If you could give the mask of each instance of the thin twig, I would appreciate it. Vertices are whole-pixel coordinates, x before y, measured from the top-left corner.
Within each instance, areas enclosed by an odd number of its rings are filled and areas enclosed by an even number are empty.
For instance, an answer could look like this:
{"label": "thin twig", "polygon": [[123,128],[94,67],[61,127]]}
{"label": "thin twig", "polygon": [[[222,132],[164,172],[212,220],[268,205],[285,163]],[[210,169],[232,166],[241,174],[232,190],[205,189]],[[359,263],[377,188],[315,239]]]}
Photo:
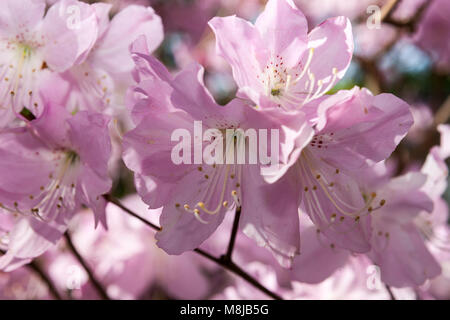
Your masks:
{"label": "thin twig", "polygon": [[396,300],[396,299],[389,285],[385,284],[385,287],[386,289],[389,294],[391,300]]}
{"label": "thin twig", "polygon": [[47,286],[52,296],[57,300],[62,300],[62,298],[52,281],[42,269],[36,261],[32,261],[32,262],[27,265],[27,266],[37,274]]}
{"label": "thin twig", "polygon": [[389,17],[396,7],[398,5],[399,1],[397,0],[389,0],[381,9],[381,21],[382,21]]}
{"label": "thin twig", "polygon": [[103,300],[110,300],[109,296],[107,295],[106,291],[98,280],[95,276],[93,272],[87,263],[83,258],[74,245],[68,232],[67,231],[64,235],[68,246],[78,261],[80,263],[87,273],[91,282]]}
{"label": "thin twig", "polygon": [[228,246],[227,253],[221,258],[227,261],[232,261],[232,255],[238,230],[241,212],[241,208],[240,206],[236,208],[234,221],[233,224],[230,238]]}
{"label": "thin twig", "polygon": [[433,1],[434,0],[427,0],[417,9],[413,17],[412,17],[407,21],[399,21],[392,19],[391,15],[386,16],[382,21],[391,25],[399,28],[403,28],[412,33],[412,32],[416,31],[418,25],[427,10]]}
{"label": "thin twig", "polygon": [[[263,292],[273,299],[278,300],[284,300],[280,296],[266,288],[255,279],[235,264],[230,260],[225,259],[216,257],[207,252],[199,248],[192,250],[198,254],[207,259],[221,266],[225,269],[231,272],[240,277],[259,290]],[[114,198],[110,195],[104,195],[105,200],[112,203],[123,210],[127,213],[134,217],[138,219],[149,227],[156,231],[161,231],[161,228],[141,217],[137,214],[128,208],[123,205],[120,201]],[[235,223],[238,224],[239,222],[238,216],[236,216]],[[231,252],[229,246],[228,251],[232,253],[233,247],[231,247]],[[234,242],[236,235],[232,236]],[[235,212],[238,214],[238,211]],[[239,214],[240,216],[240,209]]]}
{"label": "thin twig", "polygon": [[122,205],[120,201],[108,194],[104,195],[103,196],[105,200],[114,204],[132,216],[136,218],[153,229],[157,231],[161,231],[161,228],[147,220],[143,218],[134,212],[123,205]]}

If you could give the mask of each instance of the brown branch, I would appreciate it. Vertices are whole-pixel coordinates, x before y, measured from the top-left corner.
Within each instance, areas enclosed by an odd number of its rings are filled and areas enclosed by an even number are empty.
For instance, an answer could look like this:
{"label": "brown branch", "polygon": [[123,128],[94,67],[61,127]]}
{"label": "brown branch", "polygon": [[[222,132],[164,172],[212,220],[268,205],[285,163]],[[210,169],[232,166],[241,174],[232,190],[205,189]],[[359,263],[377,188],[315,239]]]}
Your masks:
{"label": "brown branch", "polygon": [[101,284],[99,280],[95,277],[94,273],[78,251],[74,245],[70,236],[68,232],[67,231],[64,235],[67,244],[69,248],[72,252],[78,261],[80,263],[87,273],[91,282],[103,300],[110,300],[109,296],[107,295],[106,291]]}
{"label": "brown branch", "polygon": [[28,267],[36,273],[47,286],[49,290],[51,295],[57,300],[62,300],[62,298],[52,281],[45,272],[41,269],[39,265],[36,261],[33,261],[27,265]]}
{"label": "brown branch", "polygon": [[381,20],[386,23],[387,23],[396,27],[408,30],[411,33],[415,32],[419,23],[422,19],[426,11],[429,7],[433,0],[427,0],[429,1],[424,1],[424,2],[417,10],[413,17],[412,17],[407,21],[398,21],[393,19],[390,14],[385,17],[386,18]]}
{"label": "brown branch", "polygon": [[232,255],[238,230],[241,212],[241,207],[237,207],[236,209],[235,216],[231,233],[230,240],[228,246],[227,253],[223,256],[220,258],[226,261],[231,262],[232,260]]}
{"label": "brown branch", "polygon": [[397,300],[391,289],[391,287],[389,285],[385,284],[385,287],[389,295],[391,300]]}
{"label": "brown branch", "polygon": [[[222,257],[218,258],[199,248],[192,250],[198,254],[207,259],[223,267],[223,268],[240,277],[259,290],[263,292],[273,299],[278,300],[283,300],[282,297],[271,291],[265,287],[261,284],[255,279],[231,261],[231,257],[229,260]],[[123,210],[127,213],[134,217],[138,219],[152,229],[156,231],[161,231],[161,228],[141,217],[137,214],[128,208],[123,205],[120,201],[107,194],[103,196],[105,200],[112,203]],[[236,235],[232,235],[230,243],[233,243],[230,249],[230,244],[227,252],[232,253],[235,239]],[[238,225],[239,222],[240,210],[235,213],[237,214],[234,225]],[[238,229],[233,226],[233,230]]]}
{"label": "brown branch", "polygon": [[437,111],[434,118],[434,125],[437,126],[440,124],[447,123],[450,118],[450,96],[448,96],[445,101],[442,105]]}
{"label": "brown branch", "polygon": [[383,21],[388,18],[400,2],[399,0],[389,0],[381,9],[381,21]]}

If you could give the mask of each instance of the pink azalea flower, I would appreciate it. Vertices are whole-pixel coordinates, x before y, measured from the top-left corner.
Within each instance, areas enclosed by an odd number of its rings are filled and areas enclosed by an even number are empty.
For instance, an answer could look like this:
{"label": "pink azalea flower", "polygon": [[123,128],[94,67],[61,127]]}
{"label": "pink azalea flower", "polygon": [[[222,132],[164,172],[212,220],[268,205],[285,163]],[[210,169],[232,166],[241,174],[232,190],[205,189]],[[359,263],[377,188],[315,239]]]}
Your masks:
{"label": "pink azalea flower", "polygon": [[450,263],[450,228],[448,224],[449,212],[448,205],[442,197],[447,188],[448,168],[444,160],[450,156],[450,151],[448,147],[450,144],[450,125],[441,125],[437,127],[441,134],[441,144],[432,148],[426,159],[421,171],[427,175],[427,180],[422,189],[431,199],[434,203],[434,207],[432,213],[423,212],[415,218],[415,222],[416,226],[421,232],[426,240],[427,247],[439,263],[442,269],[442,275],[431,281],[426,291],[437,298],[448,298],[448,291],[450,287],[449,267]]}
{"label": "pink azalea flower", "polygon": [[163,29],[160,17],[154,13],[153,8],[134,5],[128,6],[116,14],[110,22],[109,16],[112,5],[100,3],[92,4],[98,18],[99,30],[95,43],[83,62],[59,75],[57,81],[66,81],[65,87],[61,87],[60,95],[66,99],[65,105],[71,110],[85,110],[102,111],[108,107],[116,107],[124,104],[123,97],[127,87],[132,84],[131,72],[135,66],[129,52],[129,45],[140,36],[146,36],[148,48],[151,52],[159,46],[163,39]]}
{"label": "pink azalea flower", "polygon": [[[171,254],[178,254],[197,247],[214,232],[227,213],[234,211],[237,206],[242,206],[241,224],[245,233],[273,251],[282,264],[287,265],[298,250],[299,242],[298,218],[297,214],[298,196],[295,186],[297,180],[287,177],[272,185],[266,184],[260,174],[261,166],[257,164],[226,164],[226,157],[236,155],[224,155],[222,161],[215,159],[207,164],[174,164],[171,159],[172,148],[177,144],[171,138],[172,131],[183,127],[194,137],[194,121],[202,121],[203,132],[209,129],[255,129],[278,129],[280,138],[280,162],[288,163],[292,157],[291,152],[296,146],[299,150],[311,138],[312,130],[306,123],[304,115],[300,112],[280,113],[260,112],[236,99],[224,107],[217,105],[203,86],[203,69],[195,65],[173,77],[153,58],[139,51],[133,52],[139,72],[136,77],[141,81],[134,92],[142,97],[130,99],[134,107],[132,114],[138,126],[124,136],[124,162],[135,174],[137,188],[144,201],[154,208],[164,206],[160,221],[163,230],[156,235],[159,246]],[[237,143],[246,143],[238,133]],[[134,51],[141,45],[136,42]],[[203,143],[204,148],[210,145]]]}
{"label": "pink azalea flower", "polygon": [[350,253],[346,250],[338,248],[329,240],[318,232],[317,229],[307,216],[301,219],[301,236],[302,241],[301,254],[295,257],[293,263],[291,270],[276,269],[279,282],[289,286],[291,285],[291,281],[298,281],[304,283],[315,284],[323,281],[332,276],[334,272],[348,263]]}
{"label": "pink azalea flower", "polygon": [[231,65],[234,78],[239,88],[238,96],[248,98],[261,107],[279,106],[285,109],[298,108],[310,101],[319,98],[331,89],[344,75],[350,63],[353,51],[353,41],[350,22],[344,17],[330,18],[308,33],[307,22],[302,12],[289,0],[270,0],[262,14],[257,19],[255,25],[234,16],[213,18],[209,23],[216,35],[217,52]]}
{"label": "pink azalea flower", "polygon": [[411,172],[402,176],[393,178],[388,182],[375,187],[378,196],[386,202],[374,209],[371,214],[372,221],[371,239],[372,249],[368,254],[374,263],[380,267],[382,281],[396,287],[413,287],[421,285],[427,280],[439,275],[441,270],[436,261],[425,245],[424,239],[415,223],[415,219],[423,210],[431,212],[433,204],[430,198],[420,189],[426,180],[426,176],[417,172]]}
{"label": "pink azalea flower", "polygon": [[45,106],[43,114],[23,127],[5,130],[0,133],[0,161],[4,169],[0,175],[0,201],[3,212],[7,212],[13,219],[7,242],[7,253],[0,258],[0,269],[13,269],[41,254],[58,240],[66,230],[68,221],[83,204],[94,209],[96,220],[105,223],[104,210],[104,202],[101,195],[109,191],[112,183],[107,174],[107,165],[111,149],[108,131],[108,117],[87,111],[80,112],[73,116],[60,106],[49,103]]}
{"label": "pink azalea flower", "polygon": [[1,50],[0,59],[0,97],[1,101],[0,110],[0,127],[10,126],[15,114],[20,112],[23,106],[32,107],[33,111],[37,116],[42,110],[42,102],[38,94],[40,78],[49,71],[62,72],[81,62],[94,44],[97,34],[97,22],[95,11],[87,4],[73,0],[62,0],[55,4],[45,14],[45,1],[39,0],[26,0],[20,1],[6,0],[0,2],[0,46]]}
{"label": "pink azalea flower", "polygon": [[[320,233],[324,235],[331,241],[330,245],[342,247],[360,253],[370,251],[370,245],[367,238],[370,226],[369,212],[383,200],[373,190],[361,195],[358,181],[354,176],[354,172],[368,167],[368,164],[385,160],[405,135],[412,124],[412,117],[407,104],[399,98],[389,94],[372,95],[368,90],[356,87],[348,91],[344,90],[307,107],[317,112],[315,118],[311,117],[311,121],[315,128],[315,135],[307,147],[298,153],[298,157],[280,170],[263,172],[267,181],[275,181],[285,173],[293,179],[300,181],[301,210],[308,214]],[[314,111],[310,112],[305,109],[309,114],[314,115]]]}

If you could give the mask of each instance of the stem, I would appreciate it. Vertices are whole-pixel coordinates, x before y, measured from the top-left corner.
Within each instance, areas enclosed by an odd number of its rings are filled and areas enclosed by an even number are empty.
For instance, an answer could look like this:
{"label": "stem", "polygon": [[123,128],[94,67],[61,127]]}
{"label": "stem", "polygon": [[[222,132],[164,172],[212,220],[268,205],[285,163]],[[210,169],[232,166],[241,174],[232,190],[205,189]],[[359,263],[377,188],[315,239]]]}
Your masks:
{"label": "stem", "polygon": [[396,300],[396,299],[389,285],[385,284],[385,287],[386,289],[389,294],[391,300]]}
{"label": "stem", "polygon": [[70,250],[71,250],[78,261],[80,263],[87,273],[91,282],[101,297],[105,300],[110,300],[109,296],[107,295],[106,291],[98,280],[95,276],[93,272],[81,255],[75,247],[68,232],[67,231],[64,235],[65,238],[68,246]]}
{"label": "stem", "polygon": [[381,12],[381,21],[382,21],[389,17],[394,8],[398,5],[399,1],[397,0],[390,0],[382,7]]}
{"label": "stem", "polygon": [[427,0],[429,1],[424,1],[424,2],[416,11],[415,15],[406,22],[400,21],[396,21],[391,18],[390,14],[386,15],[382,20],[384,22],[392,25],[399,28],[405,28],[410,32],[414,32],[417,28],[418,23],[420,22],[424,14],[433,1],[434,0]]}
{"label": "stem", "polygon": [[110,195],[106,194],[107,195],[103,195],[104,199],[107,201],[112,203],[126,212],[132,216],[136,218],[153,229],[157,231],[161,231],[161,228],[145,219],[140,216],[131,210],[121,204],[121,202]]}
{"label": "stem", "polygon": [[232,255],[238,230],[241,212],[241,207],[237,207],[236,209],[235,216],[232,228],[230,239],[228,246],[227,253],[221,258],[223,259],[230,262],[232,261]]}
{"label": "stem", "polygon": [[[266,288],[255,279],[231,261],[231,256],[233,249],[238,227],[240,215],[240,208],[236,209],[236,214],[227,254],[219,258],[216,257],[207,252],[202,249],[198,248],[194,249],[193,251],[203,257],[221,266],[225,269],[231,272],[240,277],[259,290],[263,292],[272,298],[276,300],[284,300],[280,296]],[[105,200],[112,203],[123,210],[127,213],[134,217],[138,219],[152,229],[157,231],[161,231],[161,228],[141,217],[131,210],[123,205],[120,201],[108,194],[103,196]],[[230,256],[230,259],[222,258]]]}
{"label": "stem", "polygon": [[57,300],[62,300],[62,298],[52,281],[42,269],[36,261],[32,261],[32,262],[28,264],[28,267],[36,273],[42,280],[47,286],[52,296]]}

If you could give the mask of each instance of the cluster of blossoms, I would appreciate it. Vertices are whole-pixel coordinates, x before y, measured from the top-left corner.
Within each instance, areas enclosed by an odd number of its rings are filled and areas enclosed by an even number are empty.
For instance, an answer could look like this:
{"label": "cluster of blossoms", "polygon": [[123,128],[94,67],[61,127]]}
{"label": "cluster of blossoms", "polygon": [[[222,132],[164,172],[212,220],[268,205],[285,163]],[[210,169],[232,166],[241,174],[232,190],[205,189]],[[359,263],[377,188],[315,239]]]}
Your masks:
{"label": "cluster of blossoms", "polygon": [[[348,70],[355,50],[351,22],[344,15],[328,19],[308,31],[307,19],[291,0],[269,0],[254,24],[235,16],[213,17],[208,23],[215,36],[215,51],[229,66],[238,92],[225,106],[219,105],[204,84],[204,68],[194,61],[174,75],[152,53],[164,40],[162,20],[151,7],[129,4],[111,17],[111,4],[60,0],[49,6],[44,0],[0,1],[0,168],[0,270],[12,275],[41,255],[59,290],[67,288],[67,275],[57,271],[79,266],[60,241],[70,228],[74,243],[96,271],[97,276],[108,288],[108,296],[119,299],[145,297],[147,285],[155,283],[171,298],[255,298],[259,295],[245,281],[214,295],[204,271],[217,272],[217,267],[188,252],[200,247],[219,254],[226,245],[233,220],[238,222],[239,235],[233,260],[277,294],[290,299],[333,297],[387,298],[385,289],[375,293],[358,289],[365,287],[367,266],[376,266],[382,283],[397,288],[396,296],[433,295],[433,283],[448,265],[450,244],[447,205],[443,199],[448,173],[445,159],[450,156],[450,126],[440,124],[441,144],[432,148],[423,166],[396,175],[396,165],[386,161],[414,124],[411,106],[391,93],[374,94],[366,88],[332,91]],[[133,174],[137,194],[124,201],[144,219],[160,226],[156,234],[115,206],[109,194],[119,178],[121,160]],[[278,145],[271,144],[266,151],[279,160],[276,166],[236,161],[239,147],[252,154],[248,129],[278,131]],[[172,156],[178,145],[172,134],[181,129],[193,138],[188,147],[210,157],[202,161],[175,163]],[[80,271],[81,298],[99,298],[85,271]],[[199,122],[203,132],[215,132],[206,140],[197,133],[194,124]],[[231,144],[222,134],[234,129]],[[34,290],[31,297],[45,298],[47,294]]]}

